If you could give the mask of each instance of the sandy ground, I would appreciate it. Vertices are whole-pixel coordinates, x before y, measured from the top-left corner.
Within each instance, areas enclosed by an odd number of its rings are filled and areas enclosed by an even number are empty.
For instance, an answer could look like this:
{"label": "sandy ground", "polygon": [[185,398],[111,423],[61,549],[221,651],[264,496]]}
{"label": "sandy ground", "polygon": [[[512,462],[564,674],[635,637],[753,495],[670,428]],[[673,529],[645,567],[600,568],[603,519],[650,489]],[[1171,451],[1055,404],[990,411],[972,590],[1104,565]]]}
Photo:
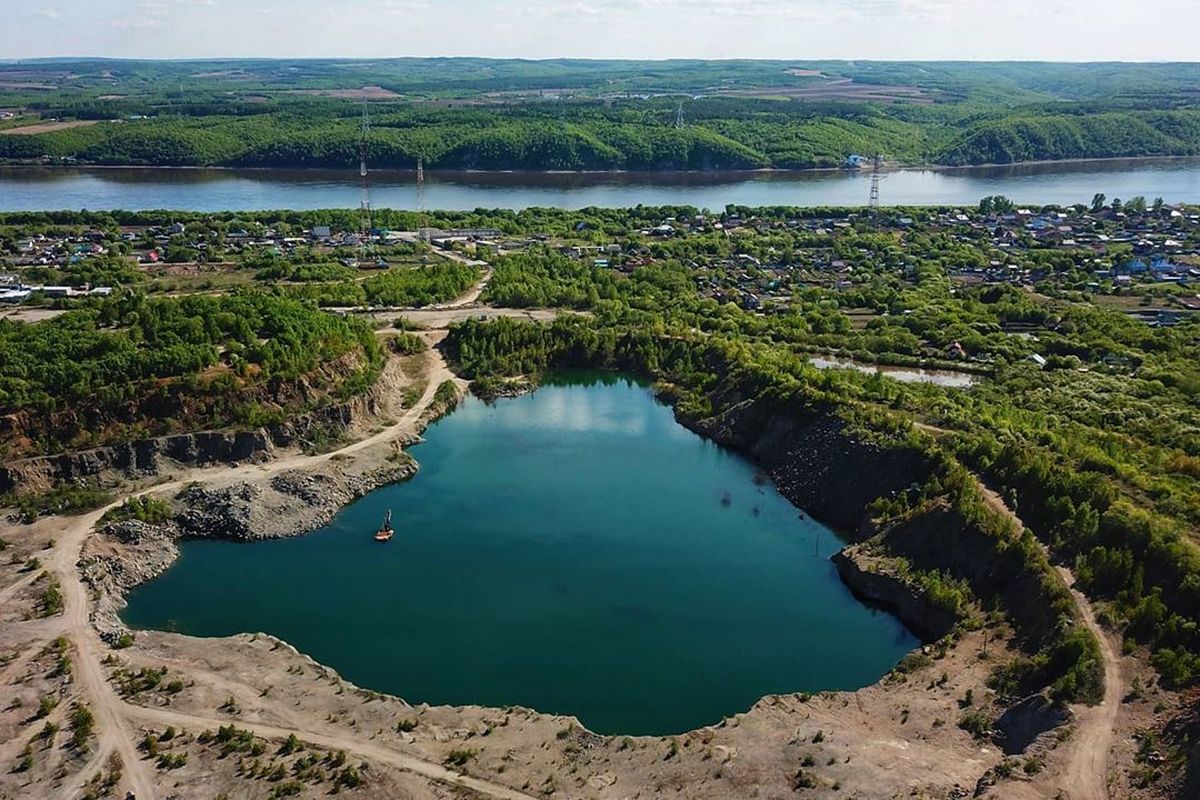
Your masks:
{"label": "sandy ground", "polygon": [[421,309],[398,311],[376,312],[369,314],[374,318],[391,322],[402,318],[419,326],[431,329],[444,329],[457,322],[472,318],[481,319],[493,319],[501,317],[540,322],[550,322],[562,315],[559,311],[540,309],[518,309],[482,307],[474,308],[432,309]]}
{"label": "sandy ground", "polygon": [[91,126],[97,124],[99,120],[75,120],[77,121],[49,122],[0,130],[0,134],[7,135],[32,135],[81,127]]}
{"label": "sandy ground", "polygon": [[0,311],[0,318],[23,322],[34,323],[52,319],[66,313],[66,310],[28,307],[24,307]]}

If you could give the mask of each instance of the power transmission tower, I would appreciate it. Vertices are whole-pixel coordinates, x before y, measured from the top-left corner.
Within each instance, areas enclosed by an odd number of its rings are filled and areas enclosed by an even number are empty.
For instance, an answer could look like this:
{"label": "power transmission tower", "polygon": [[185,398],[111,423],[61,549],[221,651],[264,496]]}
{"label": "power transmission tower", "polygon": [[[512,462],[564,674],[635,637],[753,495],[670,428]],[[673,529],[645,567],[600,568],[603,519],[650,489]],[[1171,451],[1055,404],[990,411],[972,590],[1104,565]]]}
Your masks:
{"label": "power transmission tower", "polygon": [[676,129],[682,129],[685,127],[684,110],[684,104],[682,100],[678,102],[675,126]]}
{"label": "power transmission tower", "polygon": [[368,264],[372,253],[371,242],[372,223],[371,216],[370,191],[368,168],[368,141],[370,130],[369,108],[364,100],[362,116],[360,150],[360,179],[361,183],[360,200],[359,261],[360,266]]}
{"label": "power transmission tower", "polygon": [[869,213],[874,214],[878,211],[880,199],[880,182],[882,178],[883,157],[881,154],[877,154],[874,160],[874,164],[872,174],[869,200],[868,207]]}
{"label": "power transmission tower", "polygon": [[423,160],[423,156],[418,156],[416,179],[417,184],[418,230],[418,239],[423,242],[428,242],[430,237],[427,216],[427,209],[425,175]]}

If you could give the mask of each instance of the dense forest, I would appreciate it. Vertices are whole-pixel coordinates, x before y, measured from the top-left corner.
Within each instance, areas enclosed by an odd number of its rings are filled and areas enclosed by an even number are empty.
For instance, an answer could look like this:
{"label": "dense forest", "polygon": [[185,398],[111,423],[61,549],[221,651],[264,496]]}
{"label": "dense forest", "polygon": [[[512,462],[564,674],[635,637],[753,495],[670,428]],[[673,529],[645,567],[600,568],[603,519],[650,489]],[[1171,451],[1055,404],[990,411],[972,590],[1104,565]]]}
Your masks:
{"label": "dense forest", "polygon": [[[901,113],[873,108],[847,108],[824,114],[801,104],[747,101],[695,101],[690,124],[676,129],[671,108],[665,103],[609,108],[592,102],[557,106],[554,113],[527,105],[493,110],[465,109],[379,108],[369,138],[370,163],[380,168],[413,169],[419,157],[430,168],[496,170],[697,170],[838,167],[851,153],[882,153],[901,163],[978,164],[1063,159],[1200,154],[1200,112],[1189,110],[1125,110],[1080,115],[1019,110],[1010,113],[972,114],[972,120],[945,119],[930,112]],[[24,163],[47,158],[106,165],[142,165],[348,168],[358,163],[361,125],[348,110],[307,108],[233,116],[162,116],[152,119],[101,123],[32,135],[0,135],[0,159]]]}
{"label": "dense forest", "polygon": [[[10,447],[15,437],[46,436],[33,449],[53,451],[77,436],[106,436],[105,425],[134,424],[143,434],[169,426],[215,426],[256,423],[303,411],[324,400],[346,398],[371,388],[382,365],[383,355],[370,328],[360,321],[327,315],[296,301],[265,292],[239,292],[230,295],[148,299],[139,294],[126,294],[32,325],[0,318],[0,414],[18,414],[5,429],[3,447]],[[130,412],[145,403],[178,413],[180,417],[154,420]],[[298,396],[286,387],[303,378],[305,393]]]}
{"label": "dense forest", "polygon": [[[191,64],[120,62],[21,65],[21,74],[44,78],[43,91],[0,90],[0,104],[24,112],[0,124],[0,160],[12,162],[58,161],[110,165],[138,165],[347,168],[357,164],[361,136],[359,88],[371,109],[370,158],[380,168],[412,169],[420,158],[429,168],[497,170],[696,170],[837,167],[851,154],[884,154],[891,162],[957,165],[1085,158],[1190,155],[1200,153],[1200,120],[1186,76],[1200,79],[1192,65],[877,64],[749,62],[492,62],[464,59],[434,65],[417,59],[359,65],[332,62],[258,62],[215,64],[199,73]],[[12,132],[47,119],[96,123],[24,135]]]}

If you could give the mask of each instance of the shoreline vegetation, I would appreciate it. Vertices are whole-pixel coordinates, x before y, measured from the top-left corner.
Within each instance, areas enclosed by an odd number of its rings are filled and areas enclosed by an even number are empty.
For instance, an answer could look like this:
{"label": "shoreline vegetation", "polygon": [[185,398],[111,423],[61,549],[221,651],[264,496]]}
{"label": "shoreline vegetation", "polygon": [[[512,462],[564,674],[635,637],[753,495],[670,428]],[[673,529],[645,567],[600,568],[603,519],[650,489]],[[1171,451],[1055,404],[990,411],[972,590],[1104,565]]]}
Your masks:
{"label": "shoreline vegetation", "polygon": [[[1058,701],[1098,703],[1104,676],[1098,643],[1080,630],[1054,626],[1059,615],[1077,618],[1066,587],[1028,531],[1017,530],[1012,520],[985,504],[976,478],[928,434],[901,420],[888,420],[870,407],[839,399],[786,375],[773,375],[748,351],[713,341],[645,339],[632,331],[592,333],[565,317],[546,330],[507,320],[489,323],[465,322],[453,327],[446,344],[447,356],[463,376],[476,381],[506,375],[511,358],[521,365],[518,372],[526,377],[554,367],[616,369],[661,382],[681,424],[719,443],[742,451],[767,470],[784,496],[796,506],[849,535],[851,542],[866,542],[912,565],[914,580],[900,583],[920,600],[962,619],[969,603],[994,604],[1006,610],[1033,657],[1012,665],[1012,692],[1025,695],[1047,688]],[[861,484],[851,491],[838,485],[839,477],[853,462]],[[929,628],[911,619],[905,622],[915,633],[928,635]],[[505,340],[522,343],[511,349],[488,346]],[[958,555],[950,557],[943,549],[951,538]],[[894,611],[909,607],[902,601],[888,603]],[[990,572],[1003,562],[1000,581]],[[877,472],[862,470],[862,464],[874,464]],[[807,466],[813,475],[796,475]]]}
{"label": "shoreline vegetation", "polygon": [[[491,176],[577,176],[581,177],[632,176],[720,176],[854,174],[870,175],[870,167],[853,170],[838,166],[818,167],[766,167],[751,169],[680,169],[658,170],[599,169],[591,170],[548,169],[544,170],[500,169],[425,169],[426,177]],[[241,173],[255,173],[344,174],[344,170],[335,167],[301,166],[168,165],[164,164],[108,164],[36,160],[30,161],[0,160],[0,180],[5,170],[28,169],[43,169],[51,171],[103,171],[134,170],[172,172],[203,171]],[[1149,165],[1185,161],[1200,161],[1200,154],[1090,157],[953,165],[924,162],[887,162],[881,169],[882,173],[913,171],[960,173],[989,170],[1103,164]],[[416,167],[401,166],[371,170],[379,178],[391,174],[416,174]]]}
{"label": "shoreline vegetation", "polygon": [[[374,127],[368,145],[373,170],[413,170],[420,160],[430,172],[488,173],[625,174],[804,173],[838,169],[856,143],[864,144],[861,133],[842,139],[839,132],[823,146],[824,154],[796,158],[759,152],[714,131],[690,132],[651,128],[620,133],[620,137],[650,136],[649,151],[620,150],[587,132],[569,131],[562,138],[553,124],[545,130],[497,131],[472,139],[468,133],[447,135],[463,139],[457,145],[443,144],[444,156],[425,156],[425,145],[391,143]],[[248,169],[351,169],[358,160],[359,137],[352,126],[331,127],[320,121],[279,132],[247,132],[241,118],[228,118],[224,132],[221,120],[207,120],[199,127],[168,120],[123,125],[113,122],[26,136],[0,136],[0,165],[27,166],[58,162],[80,167],[174,167]],[[953,150],[905,155],[898,140],[874,143],[861,149],[889,152],[889,169],[955,169],[1036,166],[1040,164],[1134,160],[1138,158],[1180,158],[1200,155],[1200,111],[1191,116],[1154,118],[1162,131],[1142,119],[1104,120],[1104,127],[1144,127],[1146,139],[1161,139],[1157,143],[1105,141],[1108,134],[1088,131],[1026,132],[1024,121],[1015,121],[1016,132],[987,130]],[[249,150],[256,139],[265,139],[259,150]],[[926,138],[914,130],[911,136]],[[1183,115],[1193,112],[1162,112]]]}

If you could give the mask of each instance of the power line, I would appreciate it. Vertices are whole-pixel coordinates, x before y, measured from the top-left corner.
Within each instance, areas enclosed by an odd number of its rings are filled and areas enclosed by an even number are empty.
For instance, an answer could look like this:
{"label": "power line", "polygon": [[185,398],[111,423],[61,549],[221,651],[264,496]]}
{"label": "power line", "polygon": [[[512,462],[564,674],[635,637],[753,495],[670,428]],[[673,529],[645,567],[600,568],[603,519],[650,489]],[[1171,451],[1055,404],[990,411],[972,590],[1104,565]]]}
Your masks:
{"label": "power line", "polygon": [[882,178],[883,157],[881,154],[877,154],[874,159],[868,208],[869,212],[873,214],[877,212],[880,204],[880,182]]}
{"label": "power line", "polygon": [[372,228],[369,175],[368,168],[368,142],[370,130],[369,108],[365,100],[363,106],[361,129],[360,154],[360,179],[361,183],[360,200],[359,264],[363,265],[367,264],[371,255],[371,234]]}
{"label": "power line", "polygon": [[427,208],[425,174],[423,159],[423,155],[418,155],[416,179],[417,183],[418,232],[419,239],[424,242],[429,240],[430,236],[427,217]]}

